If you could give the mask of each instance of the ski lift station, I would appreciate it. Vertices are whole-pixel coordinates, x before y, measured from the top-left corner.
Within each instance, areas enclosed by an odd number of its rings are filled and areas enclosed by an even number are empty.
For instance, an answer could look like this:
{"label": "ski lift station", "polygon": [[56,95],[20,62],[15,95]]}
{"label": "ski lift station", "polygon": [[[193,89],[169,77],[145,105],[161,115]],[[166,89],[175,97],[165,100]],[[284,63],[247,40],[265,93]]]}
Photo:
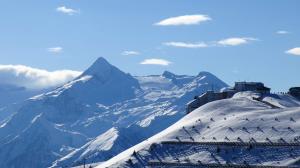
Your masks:
{"label": "ski lift station", "polygon": [[[218,100],[225,99],[233,97],[234,94],[238,92],[249,91],[260,93],[261,96],[265,95],[270,94],[271,89],[265,86],[263,83],[259,82],[235,82],[235,83],[234,87],[221,92],[209,91],[199,96],[196,96],[193,101],[189,102],[187,106],[186,112],[188,113],[207,103]],[[294,88],[290,88],[289,93],[291,95],[299,99],[300,99],[300,87],[292,87]]]}

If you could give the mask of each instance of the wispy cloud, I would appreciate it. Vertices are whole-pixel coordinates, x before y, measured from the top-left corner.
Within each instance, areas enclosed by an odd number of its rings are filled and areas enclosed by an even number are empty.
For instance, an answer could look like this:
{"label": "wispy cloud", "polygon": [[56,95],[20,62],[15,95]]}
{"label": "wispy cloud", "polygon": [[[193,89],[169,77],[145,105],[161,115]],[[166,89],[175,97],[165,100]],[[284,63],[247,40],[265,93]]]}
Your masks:
{"label": "wispy cloud", "polygon": [[295,47],[297,48],[293,48],[286,51],[287,54],[290,54],[300,56],[300,47]]}
{"label": "wispy cloud", "polygon": [[52,47],[47,49],[48,51],[49,52],[57,54],[62,52],[63,50],[63,48],[61,47]]}
{"label": "wispy cloud", "polygon": [[186,42],[166,42],[162,44],[164,45],[173,47],[184,48],[201,48],[212,47],[229,46],[236,46],[248,43],[251,41],[255,41],[257,40],[256,38],[248,37],[234,37],[230,38],[224,39],[218,41],[206,42],[198,42],[194,43]]}
{"label": "wispy cloud", "polygon": [[61,7],[57,7],[56,10],[58,12],[65,13],[63,14],[73,15],[80,12],[78,11],[80,10],[71,9],[73,8],[68,8],[65,6],[59,6]]}
{"label": "wispy cloud", "polygon": [[0,65],[0,83],[3,84],[9,84],[27,88],[32,89],[40,89],[59,86],[73,79],[81,74],[79,71],[65,70],[52,71],[52,72],[46,70],[34,68],[22,65]]}
{"label": "wispy cloud", "polygon": [[154,25],[161,26],[171,26],[188,25],[195,25],[200,23],[203,22],[207,21],[212,20],[209,16],[205,15],[198,14],[196,15],[186,15],[174,17],[171,17],[160,21],[154,24]]}
{"label": "wispy cloud", "polygon": [[203,48],[208,47],[208,44],[202,42],[198,43],[194,43],[178,42],[167,42],[162,44],[165,44],[163,45],[175,47],[188,48]]}
{"label": "wispy cloud", "polygon": [[286,34],[290,34],[290,32],[285,30],[280,30],[275,33],[282,35]]}
{"label": "wispy cloud", "polygon": [[172,62],[169,61],[164,59],[159,59],[154,58],[150,59],[146,59],[139,64],[146,65],[158,65],[167,66],[171,64]]}
{"label": "wispy cloud", "polygon": [[256,41],[257,40],[256,38],[248,37],[232,37],[230,38],[224,39],[217,42],[217,44],[225,46],[235,46],[239,45],[246,44],[252,41]]}
{"label": "wispy cloud", "polygon": [[121,54],[126,56],[131,55],[140,55],[140,52],[136,51],[123,51]]}

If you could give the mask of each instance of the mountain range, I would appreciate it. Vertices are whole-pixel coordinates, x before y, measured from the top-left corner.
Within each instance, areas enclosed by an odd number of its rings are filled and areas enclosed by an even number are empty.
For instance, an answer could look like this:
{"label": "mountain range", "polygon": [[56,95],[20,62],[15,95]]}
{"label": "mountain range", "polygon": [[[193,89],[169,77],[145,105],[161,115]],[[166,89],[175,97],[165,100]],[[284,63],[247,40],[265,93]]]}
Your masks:
{"label": "mountain range", "polygon": [[85,71],[78,77],[64,85],[11,106],[0,110],[1,119],[0,132],[0,167],[69,167],[83,164],[83,162],[90,163],[103,162],[125,150],[143,141],[170,126],[185,115],[185,106],[193,97],[213,88],[218,91],[229,86],[209,72],[200,72],[197,76],[177,75],[167,71],[161,75],[135,76],[123,72],[109,63],[103,58],[99,58]]}

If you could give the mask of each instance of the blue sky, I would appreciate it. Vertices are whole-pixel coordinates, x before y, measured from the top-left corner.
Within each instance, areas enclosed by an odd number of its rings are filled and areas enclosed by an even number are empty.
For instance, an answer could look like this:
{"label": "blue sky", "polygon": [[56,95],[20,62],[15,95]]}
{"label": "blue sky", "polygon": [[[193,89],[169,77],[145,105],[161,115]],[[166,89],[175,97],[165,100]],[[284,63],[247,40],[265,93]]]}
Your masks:
{"label": "blue sky", "polygon": [[[126,0],[46,0],[42,1],[34,0],[21,1],[13,0],[0,1],[0,64],[4,65],[11,64],[19,64],[51,71],[62,69],[82,71],[88,67],[98,57],[103,57],[124,71],[136,75],[161,74],[165,69],[178,74],[187,74],[194,75],[202,71],[208,71],[216,75],[229,84],[239,80],[256,81],[263,81],[275,91],[283,91],[292,86],[300,85],[299,71],[300,61],[299,51],[300,43],[299,21],[300,11],[300,0],[248,0],[244,1],[234,0],[221,1],[217,0]],[[152,59],[162,59],[168,61],[161,65],[150,65]],[[173,18],[167,25],[157,23],[169,18]],[[199,16],[195,18],[174,18],[185,15]],[[285,52],[293,49],[289,54]],[[174,26],[174,21],[179,24]],[[191,23],[186,23],[190,19]]]}

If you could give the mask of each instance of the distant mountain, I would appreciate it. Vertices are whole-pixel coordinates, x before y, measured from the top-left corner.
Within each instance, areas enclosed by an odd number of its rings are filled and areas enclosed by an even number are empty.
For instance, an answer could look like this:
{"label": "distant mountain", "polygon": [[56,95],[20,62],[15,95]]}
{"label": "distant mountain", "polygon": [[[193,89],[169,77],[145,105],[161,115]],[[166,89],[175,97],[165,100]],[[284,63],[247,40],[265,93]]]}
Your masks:
{"label": "distant mountain", "polygon": [[129,74],[124,73],[117,68],[108,63],[104,58],[100,58],[95,61],[95,63],[90,67],[80,76],[76,79],[85,78],[89,78],[84,84],[80,83],[74,83],[71,88],[68,89],[68,93],[72,94],[72,97],[76,97],[79,101],[92,104],[96,103],[100,103],[106,105],[111,105],[115,103],[134,98],[135,96],[135,92],[139,90],[139,85],[138,81]]}
{"label": "distant mountain", "polygon": [[174,123],[184,115],[185,104],[195,96],[211,88],[218,90],[228,86],[212,74],[205,72],[195,76],[176,75],[166,71],[163,75],[134,77],[121,71],[107,62],[104,58],[100,58],[80,76],[72,81],[50,92],[37,96],[31,98],[19,104],[18,110],[13,110],[7,109],[6,113],[12,113],[12,116],[4,120],[0,127],[0,167],[47,167],[51,165],[55,167],[72,166],[80,164],[84,161],[91,163],[106,160],[153,135]]}
{"label": "distant mountain", "polygon": [[258,94],[253,92],[241,92],[236,94],[233,98],[216,101],[207,104],[193,111],[171,126],[163,131],[148,139],[123,152],[104,163],[99,163],[98,168],[109,167],[113,168],[120,167],[124,168],[141,167],[224,167],[300,167],[300,139],[299,135],[300,125],[300,101],[289,95],[269,95],[264,97],[262,101],[257,101],[252,98],[258,97]]}
{"label": "distant mountain", "polygon": [[34,90],[25,88],[26,87],[21,87],[13,85],[4,84],[0,84],[0,125],[2,121],[3,122],[4,119],[13,114],[7,109],[13,108],[15,111],[18,105],[15,105],[27,99],[28,99],[33,96],[44,93],[45,92],[50,91],[51,88],[39,89]]}
{"label": "distant mountain", "polygon": [[47,90],[48,89],[40,90],[42,89],[36,90],[31,90],[24,88],[26,87],[21,87],[13,85],[4,84],[0,84],[0,107],[1,107],[15,103],[22,101],[35,95],[40,94]]}

